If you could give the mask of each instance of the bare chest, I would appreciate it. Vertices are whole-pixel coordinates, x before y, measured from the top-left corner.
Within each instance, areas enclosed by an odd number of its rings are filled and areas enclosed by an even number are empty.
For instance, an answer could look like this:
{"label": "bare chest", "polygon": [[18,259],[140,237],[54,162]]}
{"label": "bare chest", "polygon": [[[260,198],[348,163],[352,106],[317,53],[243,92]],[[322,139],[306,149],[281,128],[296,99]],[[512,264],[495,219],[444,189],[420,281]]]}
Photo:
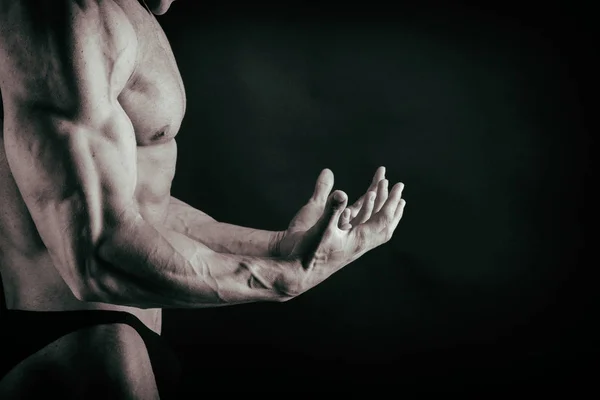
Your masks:
{"label": "bare chest", "polygon": [[137,143],[137,179],[135,196],[141,213],[149,222],[159,222],[164,218],[170,196],[170,188],[175,172],[177,153],[175,138],[180,128],[186,106],[185,92],[181,78],[172,50],[165,34],[153,15],[140,6],[128,11],[138,39],[138,50],[135,69],[119,97],[119,102],[128,116],[134,129]]}
{"label": "bare chest", "polygon": [[138,46],[137,65],[125,88],[119,96],[119,102],[129,117],[133,125],[138,145],[142,147],[164,143],[173,139],[178,132],[185,112],[186,104],[185,92],[179,71],[172,50],[164,32],[153,16],[142,10],[142,14],[135,17],[135,26],[138,39]]}

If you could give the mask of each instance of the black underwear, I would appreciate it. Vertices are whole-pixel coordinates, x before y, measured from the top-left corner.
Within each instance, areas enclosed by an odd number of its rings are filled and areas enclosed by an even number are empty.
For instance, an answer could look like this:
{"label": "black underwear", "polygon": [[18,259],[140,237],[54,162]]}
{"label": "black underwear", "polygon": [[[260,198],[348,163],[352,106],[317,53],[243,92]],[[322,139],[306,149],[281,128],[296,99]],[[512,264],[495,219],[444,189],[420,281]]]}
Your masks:
{"label": "black underwear", "polygon": [[174,353],[160,336],[148,328],[136,317],[129,313],[120,311],[90,310],[55,312],[23,311],[19,310],[3,310],[0,322],[0,380],[13,368],[22,361],[56,340],[68,334],[78,330],[99,325],[119,323],[129,325],[137,331],[145,343],[152,366],[160,398],[164,400],[176,398],[176,391],[181,372],[181,367],[177,358]]}

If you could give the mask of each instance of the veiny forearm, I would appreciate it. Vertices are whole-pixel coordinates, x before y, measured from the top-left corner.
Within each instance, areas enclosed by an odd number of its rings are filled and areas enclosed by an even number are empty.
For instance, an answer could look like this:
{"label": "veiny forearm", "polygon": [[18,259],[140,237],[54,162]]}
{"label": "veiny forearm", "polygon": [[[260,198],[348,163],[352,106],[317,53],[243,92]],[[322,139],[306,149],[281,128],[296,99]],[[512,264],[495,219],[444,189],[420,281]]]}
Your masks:
{"label": "veiny forearm", "polygon": [[300,261],[221,254],[213,251],[186,236],[162,227],[155,228],[138,217],[135,222],[120,230],[100,246],[96,263],[91,275],[88,301],[97,301],[146,308],[202,308],[262,301],[285,301],[292,297],[286,289],[286,282],[296,269],[301,268]]}
{"label": "veiny forearm", "polygon": [[239,255],[262,257],[273,257],[277,255],[277,244],[282,234],[282,231],[271,231],[249,228],[216,221],[206,214],[173,197],[172,197],[169,205],[167,217],[165,224],[168,228],[200,242],[216,252]]}

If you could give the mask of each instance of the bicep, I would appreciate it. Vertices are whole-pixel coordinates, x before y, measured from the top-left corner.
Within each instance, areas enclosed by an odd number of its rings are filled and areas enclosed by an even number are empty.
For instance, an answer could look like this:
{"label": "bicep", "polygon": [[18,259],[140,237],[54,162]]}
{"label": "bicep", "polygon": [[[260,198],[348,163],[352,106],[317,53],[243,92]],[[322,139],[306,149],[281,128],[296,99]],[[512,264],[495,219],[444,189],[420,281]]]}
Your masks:
{"label": "bicep", "polygon": [[[78,280],[84,279],[87,265],[97,244],[119,220],[131,204],[135,187],[136,166],[135,161],[135,144],[131,127],[117,111],[103,129],[90,127],[43,112],[30,112],[20,110],[13,115],[9,112],[5,121],[4,134],[5,151],[12,174],[39,232],[41,238],[48,249],[56,267],[70,287],[77,288],[83,283]],[[107,138],[102,130],[119,129],[123,137],[118,140]]]}
{"label": "bicep", "polygon": [[[136,182],[136,146],[133,126],[116,98],[130,75],[131,61],[136,49],[119,47],[125,42],[106,27],[116,22],[98,20],[98,10],[84,10],[73,6],[69,10],[71,34],[65,34],[65,27],[46,26],[48,41],[41,41],[28,27],[31,21],[23,21],[22,27],[7,34],[4,29],[0,51],[7,60],[0,68],[0,79],[5,110],[4,131],[4,145],[11,172],[40,234],[60,274],[74,291],[83,288],[88,263],[92,262],[96,247],[106,233],[132,205]],[[11,46],[16,36],[22,39],[23,35],[32,35],[27,41],[29,48]],[[37,59],[28,60],[34,65],[23,70],[20,66],[27,62],[32,50]],[[86,21],[95,23],[94,28],[81,28]],[[24,19],[27,10],[20,10]]]}

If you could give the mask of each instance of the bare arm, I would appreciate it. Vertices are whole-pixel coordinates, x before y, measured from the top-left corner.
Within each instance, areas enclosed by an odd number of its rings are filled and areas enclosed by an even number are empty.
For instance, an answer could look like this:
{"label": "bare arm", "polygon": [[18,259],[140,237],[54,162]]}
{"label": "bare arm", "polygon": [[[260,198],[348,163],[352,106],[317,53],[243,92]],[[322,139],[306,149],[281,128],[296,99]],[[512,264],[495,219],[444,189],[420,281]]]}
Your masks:
{"label": "bare arm", "polygon": [[274,257],[278,255],[277,245],[283,234],[283,231],[269,231],[244,227],[217,221],[203,212],[192,207],[181,200],[171,197],[165,224],[168,228],[200,242],[211,249],[221,253],[263,257]]}
{"label": "bare arm", "polygon": [[[301,238],[317,221],[321,216],[327,197],[333,187],[333,174],[325,169],[318,177],[312,197],[308,201],[295,216],[285,231],[268,231],[243,227],[217,221],[205,213],[192,207],[180,200],[171,197],[165,225],[170,229],[199,241],[213,250],[222,253],[252,256],[265,256],[272,257],[289,254]],[[354,226],[362,224],[370,218],[372,213],[380,210],[388,196],[384,167],[379,167],[376,171],[371,184],[365,193],[352,206],[348,207],[342,215],[339,224],[340,228],[347,230]]]}
{"label": "bare arm", "polygon": [[[137,210],[134,195],[136,184],[136,145],[133,127],[118,101],[118,96],[133,72],[137,47],[134,31],[120,9],[112,1],[47,2],[13,2],[4,6],[0,23],[0,55],[3,61],[0,67],[0,82],[5,105],[4,141],[9,165],[42,239],[48,250],[58,271],[77,297],[85,301],[99,301],[141,307],[198,307],[258,301],[277,301],[289,299],[285,277],[302,266],[298,259],[285,260],[220,254],[192,239],[164,227],[155,227],[146,222]],[[58,20],[40,18],[39,7],[52,6]]]}

